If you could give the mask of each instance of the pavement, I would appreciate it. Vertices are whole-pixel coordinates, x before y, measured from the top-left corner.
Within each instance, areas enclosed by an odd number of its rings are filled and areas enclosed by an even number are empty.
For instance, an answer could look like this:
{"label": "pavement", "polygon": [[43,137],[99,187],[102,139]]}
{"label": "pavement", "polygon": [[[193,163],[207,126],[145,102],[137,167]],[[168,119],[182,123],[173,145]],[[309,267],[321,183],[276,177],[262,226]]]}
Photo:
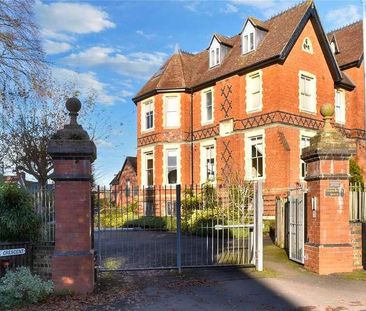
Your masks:
{"label": "pavement", "polygon": [[87,310],[128,310],[135,311],[140,310],[159,311],[166,310],[177,311],[198,310],[202,311],[231,310],[366,310],[366,271],[344,274],[325,276],[320,276],[307,271],[300,265],[288,260],[286,253],[272,244],[268,237],[265,241],[264,256],[264,272],[258,272],[251,268],[222,268],[200,269],[185,269],[181,275],[174,271],[154,271],[114,273],[102,275],[100,283],[108,286],[110,278],[120,278],[124,280],[124,286],[129,288],[128,295],[118,296],[102,305],[88,307]]}

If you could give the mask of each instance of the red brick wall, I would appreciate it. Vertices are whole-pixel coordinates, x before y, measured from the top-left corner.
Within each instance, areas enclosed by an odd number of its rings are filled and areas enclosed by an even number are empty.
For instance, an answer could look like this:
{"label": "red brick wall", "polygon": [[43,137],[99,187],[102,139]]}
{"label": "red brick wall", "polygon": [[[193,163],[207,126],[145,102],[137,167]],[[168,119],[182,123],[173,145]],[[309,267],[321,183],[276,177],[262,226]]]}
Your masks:
{"label": "red brick wall", "polygon": [[[222,94],[222,89],[230,84],[232,92],[229,96],[232,106],[228,117],[238,120],[279,110],[309,118],[321,119],[319,112],[320,106],[325,103],[334,103],[335,99],[334,82],[316,35],[311,21],[309,21],[283,64],[277,64],[262,68],[263,86],[263,108],[261,112],[246,114],[246,80],[245,75],[236,75],[217,82],[212,86],[214,90],[214,123],[201,126],[201,91],[196,91],[193,95],[193,116],[190,115],[191,94],[181,93],[181,129],[167,130],[163,128],[163,94],[155,95],[155,131],[147,133],[141,133],[140,120],[140,103],[138,103],[138,138],[145,137],[154,133],[158,135],[154,141],[149,144],[155,148],[155,183],[159,185],[163,182],[163,143],[186,141],[181,143],[181,184],[191,184],[191,159],[189,137],[191,118],[193,117],[193,131],[198,131],[213,127],[218,129],[220,121],[225,120],[225,114],[221,106],[226,98]],[[300,181],[300,133],[301,127],[277,124],[265,126],[266,162],[266,168],[265,193],[269,196],[284,195],[289,187],[295,186]],[[204,138],[216,138],[216,168],[218,181],[223,179],[222,172],[225,162],[223,157],[224,143],[230,141],[233,169],[244,177],[244,131],[237,130],[230,137],[208,134]],[[363,128],[364,111],[358,107],[363,106],[363,97],[362,68],[346,70],[358,87],[352,92],[346,91],[347,105],[347,117],[345,126],[349,128],[358,127]],[[316,76],[317,84],[317,113],[307,113],[299,111],[299,70],[307,71]],[[203,138],[195,141],[193,145],[193,166],[194,178],[193,183],[200,183],[200,144]],[[365,151],[365,142],[360,142],[358,150],[358,159],[364,169],[366,168]],[[302,51],[301,45],[306,36],[311,40],[313,48],[313,55]],[[140,166],[141,160],[139,147],[138,154],[138,162]],[[356,119],[352,119],[352,114],[358,115]],[[138,182],[142,183],[140,175]]]}
{"label": "red brick wall", "polygon": [[360,222],[350,222],[350,229],[351,241],[353,248],[353,263],[354,269],[363,269],[363,259],[362,255],[363,250],[362,231],[362,223]]}
{"label": "red brick wall", "polygon": [[127,162],[121,173],[120,177],[118,181],[118,185],[113,185],[112,188],[112,196],[115,200],[115,204],[118,206],[124,205],[125,203],[129,203],[131,199],[126,197],[127,182],[129,179],[130,183],[130,190],[132,194],[133,189],[136,189],[138,185],[137,175],[135,169],[131,166],[130,162],[127,161]]}

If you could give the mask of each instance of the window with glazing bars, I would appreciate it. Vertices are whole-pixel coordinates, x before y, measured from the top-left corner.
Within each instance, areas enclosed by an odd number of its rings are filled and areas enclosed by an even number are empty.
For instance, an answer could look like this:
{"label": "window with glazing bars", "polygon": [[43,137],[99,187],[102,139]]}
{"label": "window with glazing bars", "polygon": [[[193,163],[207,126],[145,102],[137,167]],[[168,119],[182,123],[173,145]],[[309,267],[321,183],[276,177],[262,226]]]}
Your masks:
{"label": "window with glazing bars", "polygon": [[215,149],[213,145],[209,146],[207,146],[203,149],[205,149],[205,165],[206,177],[207,181],[214,181],[215,179]]}
{"label": "window with glazing bars", "polygon": [[262,134],[257,136],[251,137],[249,139],[251,154],[250,152],[251,170],[251,177],[254,178],[258,178],[263,177],[264,156],[263,153],[263,138]]}
{"label": "window with glazing bars", "polygon": [[176,184],[177,182],[177,149],[173,149],[171,150],[167,150],[167,178],[168,184]]}
{"label": "window with glazing bars", "polygon": [[[300,154],[302,153],[302,149],[309,146],[310,144],[310,137],[303,135],[301,137],[301,141],[300,145],[301,147]],[[306,177],[307,165],[303,160],[300,160],[301,170],[301,177],[304,178]]]}
{"label": "window with glazing bars", "polygon": [[315,98],[315,82],[314,78],[308,76],[303,74],[301,74],[300,79],[300,107],[301,109],[306,111],[313,112],[316,110],[314,98]]}
{"label": "window with glazing bars", "polygon": [[145,116],[145,128],[146,130],[151,129],[154,127],[154,117],[153,106],[153,102],[151,101],[147,102],[149,103],[144,104]]}

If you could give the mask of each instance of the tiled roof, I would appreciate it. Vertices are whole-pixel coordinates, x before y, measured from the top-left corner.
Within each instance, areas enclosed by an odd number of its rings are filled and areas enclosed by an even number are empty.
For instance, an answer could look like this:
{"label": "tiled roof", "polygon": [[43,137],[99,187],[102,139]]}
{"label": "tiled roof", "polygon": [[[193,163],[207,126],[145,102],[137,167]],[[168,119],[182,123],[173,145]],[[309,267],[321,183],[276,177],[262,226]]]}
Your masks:
{"label": "tiled roof", "polygon": [[331,32],[327,34],[329,41],[335,38],[339,51],[336,55],[336,59],[340,67],[344,67],[345,66],[353,63],[358,62],[362,59],[363,49],[363,41],[362,20],[357,22],[349,25],[339,29]]}
{"label": "tiled roof", "polygon": [[137,157],[135,157],[127,156],[121,169],[115,176],[110,183],[110,185],[118,185],[119,183],[119,179],[127,163],[130,163],[131,166],[137,174]]}
{"label": "tiled roof", "polygon": [[263,30],[268,31],[268,27],[267,27],[266,23],[254,17],[249,17],[248,20],[250,20],[254,26]]}
{"label": "tiled roof", "polygon": [[232,47],[234,42],[233,38],[230,38],[226,36],[219,34],[215,34],[214,36],[218,39],[219,43],[221,43],[230,47]]}
{"label": "tiled roof", "polygon": [[[221,64],[213,68],[209,68],[209,64],[208,49],[196,54],[180,52],[171,56],[160,70],[158,75],[154,75],[142,88],[136,95],[134,99],[135,102],[143,98],[151,95],[158,90],[177,88],[189,88],[198,87],[240,71],[245,70],[259,66],[266,62],[279,60],[282,57],[289,51],[289,46],[294,43],[293,39],[306,14],[313,5],[313,0],[308,0],[275,16],[264,22],[252,18],[255,22],[262,27],[266,27],[268,31],[256,50],[243,55],[241,49],[241,39],[240,34],[229,38],[220,35],[216,35],[217,39],[224,40],[232,45]],[[338,68],[336,73],[340,81],[341,75]],[[342,81],[347,82],[347,79]]]}

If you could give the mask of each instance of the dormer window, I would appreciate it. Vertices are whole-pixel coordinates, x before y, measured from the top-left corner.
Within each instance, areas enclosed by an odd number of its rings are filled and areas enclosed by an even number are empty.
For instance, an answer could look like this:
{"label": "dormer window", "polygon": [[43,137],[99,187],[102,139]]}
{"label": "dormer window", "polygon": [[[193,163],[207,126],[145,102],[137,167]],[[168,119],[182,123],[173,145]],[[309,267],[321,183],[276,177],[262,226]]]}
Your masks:
{"label": "dormer window", "polygon": [[242,54],[245,54],[255,50],[263,39],[268,30],[265,23],[259,20],[252,17],[249,17],[246,22],[244,27],[241,33],[242,45]]}
{"label": "dormer window", "polygon": [[212,43],[210,47],[210,67],[214,67],[220,64],[220,46],[219,42],[215,39]]}
{"label": "dormer window", "polygon": [[215,34],[212,39],[209,48],[208,47],[209,53],[209,67],[211,68],[220,65],[225,57],[228,51],[232,46],[231,39],[221,35]]}
{"label": "dormer window", "polygon": [[243,39],[243,52],[244,54],[254,50],[254,45],[255,47],[254,40],[254,32],[252,32],[244,36]]}
{"label": "dormer window", "polygon": [[335,36],[334,34],[330,41],[330,48],[334,56],[335,55],[339,53],[339,49],[337,43],[337,41]]}
{"label": "dormer window", "polygon": [[213,48],[215,49],[211,49],[210,63],[210,67],[213,67],[220,64],[220,49],[218,48]]}
{"label": "dormer window", "polygon": [[330,45],[331,50],[334,55],[336,53],[336,49],[335,44],[334,42],[331,42]]}

